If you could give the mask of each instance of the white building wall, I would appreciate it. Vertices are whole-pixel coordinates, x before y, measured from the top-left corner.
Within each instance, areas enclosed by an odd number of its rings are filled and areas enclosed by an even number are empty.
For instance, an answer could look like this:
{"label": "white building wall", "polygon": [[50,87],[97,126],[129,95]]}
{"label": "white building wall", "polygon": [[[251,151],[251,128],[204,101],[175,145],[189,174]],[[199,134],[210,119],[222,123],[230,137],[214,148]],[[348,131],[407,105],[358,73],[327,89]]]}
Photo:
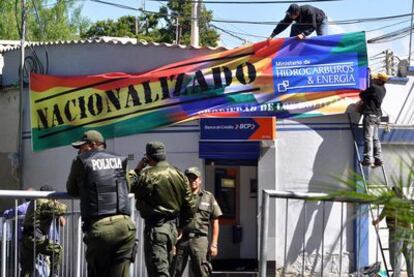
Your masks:
{"label": "white building wall", "polygon": [[414,124],[414,93],[410,93],[414,90],[414,78],[411,77],[406,85],[386,84],[387,91],[382,107],[384,114],[389,115],[390,119],[390,123],[397,124],[410,125]]}
{"label": "white building wall", "polygon": [[[18,174],[17,170],[18,166],[17,154],[18,144],[18,140],[19,120],[18,116],[19,112],[19,94],[17,89],[9,89],[0,91],[0,145],[0,189],[18,189],[18,180],[17,178]],[[1,201],[0,208],[12,204],[8,201]]]}
{"label": "white building wall", "polygon": [[[320,117],[298,120],[281,120],[277,122],[277,165],[276,170],[277,190],[303,192],[332,192],[338,189],[345,189],[344,185],[334,178],[348,176],[353,169],[354,150],[352,136],[348,121],[348,117],[344,115]],[[352,207],[347,205],[316,202],[310,202],[304,208],[304,202],[297,200],[286,202],[286,200],[278,200],[277,204],[276,229],[276,261],[279,271],[283,268],[289,272],[300,273],[304,270],[306,274],[317,275],[322,273],[322,255],[324,263],[323,268],[324,274],[340,272],[340,252],[347,253],[342,258],[341,272],[348,272],[353,256],[353,240],[352,235],[353,225],[351,220],[353,211]],[[341,238],[341,228],[345,227]]]}

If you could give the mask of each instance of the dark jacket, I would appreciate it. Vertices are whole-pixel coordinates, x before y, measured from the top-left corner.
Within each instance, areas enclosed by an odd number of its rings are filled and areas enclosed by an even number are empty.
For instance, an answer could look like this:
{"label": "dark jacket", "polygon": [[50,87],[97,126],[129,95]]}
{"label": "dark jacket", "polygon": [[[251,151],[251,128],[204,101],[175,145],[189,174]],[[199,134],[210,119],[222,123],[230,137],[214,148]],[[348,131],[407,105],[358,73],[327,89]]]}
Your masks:
{"label": "dark jacket", "polygon": [[109,215],[121,214],[130,215],[130,209],[128,195],[129,190],[126,178],[126,174],[127,158],[104,150],[95,150],[79,154],[72,163],[71,170],[67,182],[67,190],[69,195],[76,196],[80,196],[81,200],[81,212],[83,220],[87,221],[93,218]]}
{"label": "dark jacket", "polygon": [[271,37],[273,37],[284,31],[293,21],[295,21],[300,24],[305,24],[307,28],[304,28],[303,34],[306,36],[310,35],[314,31],[316,30],[317,26],[321,24],[326,17],[325,13],[320,9],[317,8],[310,5],[304,5],[300,6],[299,17],[294,20],[290,18],[288,14],[286,14],[285,18],[281,21],[279,23],[275,28],[272,33]]}
{"label": "dark jacket", "polygon": [[154,220],[158,218],[174,218],[180,215],[180,227],[192,220],[194,215],[196,206],[195,200],[191,193],[187,178],[181,171],[172,166],[166,161],[160,161],[155,166],[144,169],[139,175],[137,181],[132,184],[131,191],[135,194],[136,200],[136,206],[140,213],[141,217],[147,220]]}
{"label": "dark jacket", "polygon": [[382,115],[381,106],[382,103],[386,93],[386,89],[385,89],[384,85],[380,85],[376,84],[373,82],[371,82],[371,85],[364,91],[360,93],[360,97],[363,103],[362,106],[362,114],[367,115],[373,115],[380,116]]}

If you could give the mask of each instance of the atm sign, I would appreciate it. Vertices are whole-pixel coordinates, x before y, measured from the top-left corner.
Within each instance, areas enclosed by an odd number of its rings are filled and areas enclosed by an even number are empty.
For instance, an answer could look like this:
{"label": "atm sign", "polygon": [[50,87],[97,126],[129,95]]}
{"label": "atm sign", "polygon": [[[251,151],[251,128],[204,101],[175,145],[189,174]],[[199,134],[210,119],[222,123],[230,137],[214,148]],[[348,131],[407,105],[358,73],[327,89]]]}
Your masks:
{"label": "atm sign", "polygon": [[201,129],[201,139],[208,140],[273,140],[276,136],[276,119],[273,117],[262,118],[261,116],[256,118],[205,118],[201,119],[200,127]]}

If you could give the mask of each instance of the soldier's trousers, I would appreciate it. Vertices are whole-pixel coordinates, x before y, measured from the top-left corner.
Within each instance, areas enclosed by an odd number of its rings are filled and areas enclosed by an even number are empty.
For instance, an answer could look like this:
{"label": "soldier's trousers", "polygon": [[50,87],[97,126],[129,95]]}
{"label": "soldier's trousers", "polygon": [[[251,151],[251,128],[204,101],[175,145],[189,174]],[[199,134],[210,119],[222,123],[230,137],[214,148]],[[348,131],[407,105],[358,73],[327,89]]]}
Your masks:
{"label": "soldier's trousers", "polygon": [[84,239],[85,244],[87,245],[86,254],[88,277],[128,277],[130,264],[133,259],[135,254],[133,250],[135,245],[136,232],[136,228],[129,216],[123,215],[115,215],[98,220],[90,225]]}
{"label": "soldier's trousers", "polygon": [[26,277],[32,276],[34,269],[34,261],[39,253],[50,257],[51,267],[51,274],[58,274],[58,271],[62,256],[63,250],[62,246],[58,243],[49,240],[45,238],[33,240],[35,239],[31,236],[24,236],[22,240],[22,244],[20,252],[21,256],[21,265],[22,269],[21,276]]}
{"label": "soldier's trousers", "polygon": [[167,222],[158,226],[153,226],[146,224],[144,232],[144,238],[145,260],[147,272],[149,277],[167,277],[171,276],[172,264],[173,259],[174,255],[174,247],[176,243],[177,239],[177,232],[175,223],[171,222]]}
{"label": "soldier's trousers", "polygon": [[196,277],[203,277],[210,276],[212,272],[212,267],[207,257],[208,251],[208,240],[206,236],[201,236],[199,237],[194,237],[192,238],[184,237],[178,241],[177,245],[175,262],[174,277],[181,277],[184,271],[189,257],[190,257],[190,265]]}

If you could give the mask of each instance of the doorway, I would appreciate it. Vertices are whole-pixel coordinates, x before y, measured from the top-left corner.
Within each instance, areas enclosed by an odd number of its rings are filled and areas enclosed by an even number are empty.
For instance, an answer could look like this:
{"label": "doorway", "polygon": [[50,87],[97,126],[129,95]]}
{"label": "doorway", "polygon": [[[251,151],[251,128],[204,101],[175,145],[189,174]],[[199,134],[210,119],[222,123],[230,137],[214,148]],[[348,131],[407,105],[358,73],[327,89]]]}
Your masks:
{"label": "doorway", "polygon": [[222,209],[223,215],[220,219],[219,252],[217,257],[212,260],[214,271],[257,271],[257,252],[257,207],[257,161],[209,160],[205,160],[205,185],[206,189],[214,194],[218,203]]}

